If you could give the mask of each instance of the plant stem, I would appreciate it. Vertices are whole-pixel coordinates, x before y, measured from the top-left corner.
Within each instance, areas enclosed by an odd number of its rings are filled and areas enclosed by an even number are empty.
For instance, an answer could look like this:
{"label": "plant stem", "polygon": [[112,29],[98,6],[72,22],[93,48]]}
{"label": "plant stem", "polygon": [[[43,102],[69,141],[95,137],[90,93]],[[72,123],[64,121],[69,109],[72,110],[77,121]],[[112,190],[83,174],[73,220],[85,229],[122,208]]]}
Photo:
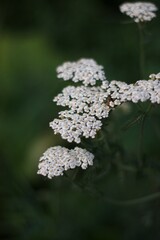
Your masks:
{"label": "plant stem", "polygon": [[139,167],[142,168],[143,166],[143,158],[144,150],[143,152],[144,138],[144,128],[145,120],[152,107],[152,103],[151,105],[150,103],[147,109],[142,115],[141,120],[140,132],[140,136],[139,151],[139,156],[138,160],[139,158],[138,164],[139,162]]}
{"label": "plant stem", "polygon": [[145,59],[144,44],[144,38],[143,31],[143,27],[142,23],[138,23],[139,37],[139,62],[140,76],[142,80],[144,78],[145,68]]}
{"label": "plant stem", "polygon": [[97,191],[96,188],[92,189],[90,187],[86,187],[84,188],[80,185],[76,183],[69,179],[68,175],[67,177],[72,184],[76,186],[82,190],[84,190],[91,194],[92,196],[97,197],[101,197],[103,200],[112,205],[123,206],[130,206],[134,205],[147,203],[157,199],[158,198],[160,198],[160,192],[156,192],[142,197],[136,198],[125,200],[119,200],[108,197],[105,196],[101,191]]}
{"label": "plant stem", "polygon": [[121,201],[113,199],[108,198],[104,198],[105,201],[106,199],[106,203],[107,202],[114,205],[124,206],[128,206],[140,204],[149,202],[154,200],[158,198],[160,198],[160,192],[157,192],[149,195],[147,195],[143,197],[133,199]]}
{"label": "plant stem", "polygon": [[144,140],[143,142],[144,134],[144,126],[146,115],[147,114],[143,114],[141,121],[140,134],[140,139],[139,148],[139,152],[138,163],[140,168],[142,168],[143,164],[143,150]]}

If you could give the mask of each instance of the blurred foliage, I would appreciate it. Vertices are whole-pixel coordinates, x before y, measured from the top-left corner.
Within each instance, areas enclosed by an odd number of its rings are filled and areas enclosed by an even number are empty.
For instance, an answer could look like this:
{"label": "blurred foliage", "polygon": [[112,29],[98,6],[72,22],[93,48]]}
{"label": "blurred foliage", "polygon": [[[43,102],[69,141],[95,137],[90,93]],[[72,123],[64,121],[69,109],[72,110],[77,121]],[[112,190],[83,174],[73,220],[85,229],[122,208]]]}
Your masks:
{"label": "blurred foliage", "polygon": [[[123,1],[119,0],[70,0],[66,1],[36,0],[13,1],[9,0],[0,0],[0,98],[1,108],[0,121],[1,171],[0,175],[1,181],[0,193],[1,197],[1,214],[3,218],[0,223],[1,239],[30,240],[40,239],[51,240],[75,239],[112,240],[125,240],[160,239],[160,208],[159,199],[153,197],[152,201],[127,202],[126,200],[140,198],[146,195],[151,195],[160,191],[160,152],[159,148],[160,132],[160,109],[155,105],[145,123],[144,154],[144,164],[143,171],[137,172],[137,152],[139,141],[140,120],[132,124],[138,115],[138,110],[136,106],[128,104],[117,109],[111,116],[111,121],[106,123],[107,139],[102,136],[103,131],[97,135],[97,145],[94,149],[98,157],[95,161],[95,165],[86,171],[69,172],[67,176],[50,180],[36,175],[38,159],[47,148],[59,144],[67,145],[59,136],[55,136],[47,123],[57,116],[58,108],[52,101],[53,97],[67,84],[57,79],[55,70],[58,65],[67,60],[75,60],[82,57],[93,58],[105,67],[106,75],[109,80],[116,79],[128,82],[134,82],[139,79],[139,73],[138,60],[139,56],[138,41],[138,33],[136,24],[128,23],[128,18],[120,13],[118,7]],[[145,44],[147,64],[145,73],[146,79],[151,72],[159,73],[159,44],[160,32],[159,27],[160,19],[159,13],[157,18],[147,25],[145,34],[146,40]],[[94,140],[87,144],[89,149],[95,144]],[[154,1],[160,9],[159,0]]]}

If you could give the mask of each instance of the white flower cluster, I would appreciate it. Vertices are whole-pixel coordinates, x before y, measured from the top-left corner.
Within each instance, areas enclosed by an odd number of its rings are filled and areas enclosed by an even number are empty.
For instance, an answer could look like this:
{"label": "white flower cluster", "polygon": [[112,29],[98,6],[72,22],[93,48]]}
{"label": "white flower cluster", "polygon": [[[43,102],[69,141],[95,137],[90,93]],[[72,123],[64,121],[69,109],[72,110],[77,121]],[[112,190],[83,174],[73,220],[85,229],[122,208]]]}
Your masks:
{"label": "white flower cluster", "polygon": [[50,123],[50,127],[53,129],[55,134],[60,133],[61,137],[69,142],[73,142],[80,143],[81,141],[81,137],[90,138],[88,137],[94,138],[98,130],[100,130],[102,125],[101,121],[96,119],[94,116],[91,116],[85,113],[82,115],[75,113],[72,110],[68,111],[67,110],[59,113],[59,115],[60,119],[55,119]]}
{"label": "white flower cluster", "polygon": [[99,65],[92,59],[80,59],[79,61],[75,62],[66,62],[57,68],[58,78],[62,78],[66,81],[71,79],[73,82],[77,82],[82,81],[82,82],[85,86],[90,85],[95,85],[97,80],[101,80],[102,81],[106,79],[105,76],[105,74],[103,70],[103,67]]}
{"label": "white flower cluster", "polygon": [[120,11],[130,17],[133,18],[136,23],[141,22],[151,21],[154,17],[156,17],[155,11],[157,11],[158,10],[156,6],[152,3],[148,2],[137,2],[133,3],[125,3],[121,5],[120,6]]}
{"label": "white flower cluster", "polygon": [[78,147],[74,147],[76,148],[70,150],[64,147],[59,146],[55,146],[48,149],[39,160],[40,162],[38,167],[39,169],[37,173],[46,176],[51,179],[52,177],[57,176],[63,175],[63,172],[76,167],[81,167],[82,169],[86,169],[89,165],[93,165],[93,163],[94,155],[85,149],[80,148]]}
{"label": "white flower cluster", "polygon": [[[105,88],[103,85],[102,87],[106,89],[107,93],[109,94],[112,101],[110,101],[110,105],[113,107],[122,103],[127,102],[131,102],[135,103],[140,102],[138,101],[144,102],[148,100],[152,102],[150,103],[156,103],[160,104],[160,78],[158,81],[158,79],[160,76],[159,74],[151,74],[152,79],[149,80],[140,80],[138,81],[134,84],[127,84],[123,82],[117,81],[111,81],[108,87]],[[154,77],[155,80],[153,80]]]}
{"label": "white flower cluster", "polygon": [[[152,103],[156,103],[160,104],[160,73],[156,74],[151,74],[149,80],[140,80],[133,84],[128,84],[124,82],[114,80],[110,82],[106,81],[104,76],[103,67],[97,65],[95,61],[90,59],[82,59],[77,62],[72,63],[70,62],[65,63],[58,68],[58,76],[64,78],[64,80],[72,79],[74,82],[81,81],[85,85],[77,86],[69,86],[63,89],[62,93],[58,94],[54,99],[57,104],[64,107],[68,107],[68,110],[59,112],[59,118],[55,119],[50,123],[50,127],[53,129],[55,134],[60,133],[61,137],[69,142],[73,142],[80,143],[82,137],[89,138],[89,137],[94,138],[98,130],[100,130],[102,126],[102,119],[108,117],[111,110],[122,103],[129,102],[136,103],[140,101],[143,102],[148,100]],[[49,179],[55,176],[63,175],[64,171],[80,166],[82,169],[86,169],[88,166],[93,164],[94,155],[86,150],[78,147],[71,150],[60,146],[56,146],[48,149],[40,159],[38,174],[47,175]],[[96,85],[97,79],[102,81],[100,86],[87,86],[90,85]]]}
{"label": "white flower cluster", "polygon": [[80,86],[76,87],[72,86],[67,86],[69,87],[64,88],[62,92],[63,93],[58,94],[58,96],[54,98],[54,101],[58,103],[56,104],[62,106],[67,106],[73,111],[78,114],[82,113],[86,113],[92,116],[96,116],[99,119],[108,117],[109,110],[110,110],[106,103],[106,101],[108,97],[108,93],[104,91],[101,87],[94,87]]}
{"label": "white flower cluster", "polygon": [[[69,86],[63,89],[62,93],[58,94],[54,99],[57,104],[58,105],[69,108],[69,110],[61,111],[59,114],[59,118],[54,120],[50,123],[50,127],[53,129],[55,134],[59,133],[61,137],[69,142],[73,142],[80,143],[82,137],[89,138],[95,138],[97,131],[101,130],[102,124],[102,119],[108,117],[111,110],[117,106],[125,102],[131,102],[136,103],[140,101],[143,102],[149,100],[153,103],[160,103],[160,81],[157,79],[160,79],[160,74],[151,74],[150,80],[140,80],[133,84],[127,84],[127,83],[114,80],[110,82],[103,80],[101,86]],[[81,60],[77,61],[81,63]],[[90,59],[85,61],[91,61]],[[65,71],[63,73],[65,76]]]}

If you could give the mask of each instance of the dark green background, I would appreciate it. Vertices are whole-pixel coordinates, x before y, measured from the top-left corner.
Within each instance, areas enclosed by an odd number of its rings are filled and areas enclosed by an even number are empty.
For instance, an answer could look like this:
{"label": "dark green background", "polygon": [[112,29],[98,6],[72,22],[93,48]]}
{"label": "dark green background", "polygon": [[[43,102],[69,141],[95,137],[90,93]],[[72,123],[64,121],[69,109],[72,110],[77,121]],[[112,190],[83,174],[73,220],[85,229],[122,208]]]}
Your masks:
{"label": "dark green background", "polygon": [[[57,178],[50,180],[36,174],[39,157],[48,147],[60,144],[65,146],[66,142],[61,140],[60,136],[54,136],[48,124],[57,115],[58,109],[52,101],[53,97],[63,88],[64,84],[62,80],[56,78],[55,68],[65,61],[72,61],[82,58],[93,58],[105,67],[106,76],[110,80],[115,79],[128,82],[135,82],[140,78],[139,63],[138,31],[136,24],[130,23],[130,19],[119,12],[119,5],[124,1],[118,0],[41,0],[0,0],[0,139],[0,178],[1,214],[2,218],[0,225],[1,239],[30,240],[67,240],[72,239],[77,240],[81,239],[106,240],[141,240],[145,239],[160,240],[160,199],[144,203],[129,205],[112,204],[104,198],[96,196],[89,191],[81,189],[64,177]],[[110,166],[107,175],[96,183],[96,187],[104,192],[107,197],[124,200],[131,199],[154,193],[160,191],[160,152],[159,148],[160,134],[160,114],[159,108],[155,107],[148,121],[145,125],[145,151],[147,162],[145,166],[145,173],[138,175],[133,172],[124,172],[116,161],[118,149],[124,149],[127,164],[136,162],[136,152],[139,135],[139,124],[133,127],[120,136],[120,129],[127,121],[136,116],[137,110],[132,106],[133,113],[117,111],[111,118],[109,129],[113,154],[107,158],[107,153],[104,158],[103,167]],[[160,71],[159,61],[160,57],[160,13],[158,17],[146,25],[145,32],[146,66],[145,73],[145,79],[151,73],[156,73]],[[160,9],[160,1],[153,1]]]}

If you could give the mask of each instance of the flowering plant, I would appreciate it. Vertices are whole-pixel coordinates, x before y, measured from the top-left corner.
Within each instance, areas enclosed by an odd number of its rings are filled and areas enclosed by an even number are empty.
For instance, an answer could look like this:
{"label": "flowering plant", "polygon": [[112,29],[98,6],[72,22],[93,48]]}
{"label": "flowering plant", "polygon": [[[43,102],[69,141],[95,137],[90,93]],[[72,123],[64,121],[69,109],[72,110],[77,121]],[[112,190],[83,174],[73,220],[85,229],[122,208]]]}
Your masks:
{"label": "flowering plant", "polygon": [[[115,80],[110,81],[106,78],[103,66],[97,64],[96,60],[83,58],[74,62],[66,62],[57,68],[58,78],[62,78],[65,82],[70,80],[76,84],[65,87],[53,100],[58,106],[67,107],[64,111],[60,111],[57,118],[50,122],[50,126],[53,130],[55,134],[60,134],[62,138],[70,143],[81,144],[73,149],[69,149],[65,147],[57,146],[52,147],[47,150],[40,159],[38,174],[44,175],[50,178],[57,176],[66,175],[66,171],[79,167],[85,169],[95,164],[95,169],[100,163],[100,150],[105,146],[105,152],[109,151],[106,145],[106,138],[108,138],[106,121],[109,121],[111,114],[118,106],[133,103],[137,105],[141,110],[140,115],[128,125],[136,124],[135,123],[141,120],[141,134],[138,161],[141,169],[143,165],[143,132],[144,122],[152,107],[160,103],[160,73],[151,73],[147,80],[143,78],[130,84],[121,81]],[[138,2],[136,3],[125,3],[120,6],[120,11],[131,17],[138,24],[152,20],[156,15],[157,8],[153,3]],[[140,70],[143,75],[144,61],[143,50],[141,47],[140,60]],[[141,104],[147,101],[147,108],[142,110]],[[142,45],[143,42],[141,28],[140,28],[140,42]],[[101,134],[101,143],[97,144],[99,136]],[[93,141],[88,138],[95,139],[94,143]]]}
{"label": "flowering plant", "polygon": [[[67,62],[57,68],[58,76],[66,80],[70,79],[74,82],[82,81],[83,85],[79,86],[68,86],[59,94],[53,99],[57,104],[64,107],[68,107],[70,109],[59,112],[59,118],[54,120],[50,123],[50,127],[53,129],[55,134],[59,133],[61,137],[69,142],[75,142],[79,144],[83,138],[95,138],[97,133],[102,128],[102,119],[109,117],[110,112],[123,103],[130,102],[136,103],[141,102],[149,101],[153,104],[160,104],[160,73],[156,74],[151,74],[149,80],[140,80],[133,84],[129,84],[119,81],[114,80],[110,82],[107,81],[102,66],[97,65],[95,61],[91,59],[82,59],[76,62]],[[40,160],[40,161],[38,174],[46,175],[50,178],[54,176],[63,175],[63,171],[74,168],[81,165],[77,158],[89,158],[82,165],[82,169],[86,169],[87,165],[92,165],[93,154],[88,152],[84,149],[78,148],[71,150],[58,146],[48,149]],[[96,86],[96,82],[100,81],[100,85]]]}

